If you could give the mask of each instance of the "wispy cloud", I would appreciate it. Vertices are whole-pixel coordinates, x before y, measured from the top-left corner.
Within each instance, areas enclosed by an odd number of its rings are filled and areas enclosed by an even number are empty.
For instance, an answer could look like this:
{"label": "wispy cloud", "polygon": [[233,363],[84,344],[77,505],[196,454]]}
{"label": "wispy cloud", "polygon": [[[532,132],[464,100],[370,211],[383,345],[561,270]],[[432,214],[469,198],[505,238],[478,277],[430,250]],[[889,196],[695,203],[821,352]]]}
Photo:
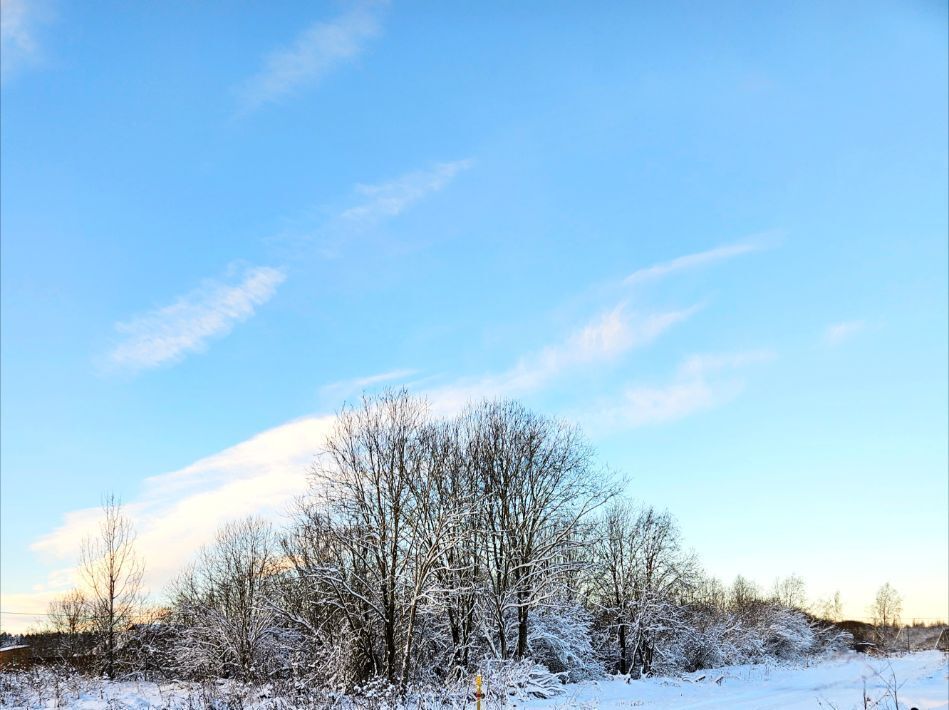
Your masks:
{"label": "wispy cloud", "polygon": [[772,360],[776,355],[768,349],[745,352],[692,356],[682,363],[670,382],[660,385],[633,385],[626,388],[617,402],[600,402],[596,410],[588,412],[583,418],[589,421],[597,428],[626,429],[673,421],[727,403],[742,391],[745,382],[736,374],[747,367]]}
{"label": "wispy cloud", "polygon": [[242,109],[248,111],[278,100],[307,86],[316,85],[330,72],[361,54],[368,42],[381,33],[380,12],[386,2],[359,2],[346,12],[330,21],[314,23],[287,46],[276,49],[265,58],[263,67],[240,87],[239,93]]}
{"label": "wispy cloud", "polygon": [[[287,276],[286,269],[266,266],[231,270],[237,273],[237,284],[233,274],[226,280],[209,280],[171,305],[156,309],[116,324],[115,328],[122,338],[106,357],[108,368],[137,371],[180,361],[188,354],[203,351],[211,339],[227,334],[238,323],[250,318],[260,306],[270,300]],[[374,185],[358,185],[355,190],[360,200],[328,219],[316,233],[297,240],[293,247],[296,252],[313,247],[313,241],[319,240],[322,253],[328,256],[338,255],[340,245],[352,238],[353,234],[400,214],[429,195],[446,187],[456,175],[473,164],[472,159],[435,164],[431,169],[410,172],[393,180]]]}
{"label": "wispy cloud", "polygon": [[852,320],[829,325],[825,330],[823,338],[825,343],[831,346],[837,346],[849,340],[856,335],[865,330],[867,325],[864,320]]}
{"label": "wispy cloud", "polygon": [[324,399],[338,400],[354,394],[359,394],[363,391],[381,384],[391,383],[407,379],[419,372],[413,369],[397,369],[381,373],[330,383],[320,388],[320,392]]}
{"label": "wispy cloud", "polygon": [[624,282],[627,286],[643,284],[656,281],[679,272],[696,269],[729,260],[742,255],[762,250],[768,247],[766,241],[760,240],[752,240],[720,246],[704,251],[681,256],[668,261],[637,270],[627,276]]}
{"label": "wispy cloud", "polygon": [[0,0],[0,52],[2,59],[0,66],[0,77],[5,81],[24,67],[37,62],[40,55],[39,45],[36,36],[37,26],[48,18],[48,10],[45,3],[34,0]]}
{"label": "wispy cloud", "polygon": [[202,351],[211,339],[225,335],[238,323],[249,319],[260,305],[270,300],[286,276],[283,270],[270,267],[245,268],[234,285],[211,279],[170,305],[162,307],[116,324],[115,328],[123,338],[108,355],[108,361],[114,367],[129,370],[141,370],[179,361],[190,353]]}
{"label": "wispy cloud", "polygon": [[557,343],[550,345],[523,357],[512,367],[504,371],[470,379],[461,379],[451,384],[430,389],[425,392],[436,411],[445,412],[456,411],[469,401],[497,397],[512,397],[536,391],[561,376],[579,367],[599,364],[616,359],[630,350],[648,345],[673,326],[689,318],[701,308],[700,304],[685,309],[648,313],[630,312],[627,304],[621,303],[609,310],[601,313]]}
{"label": "wispy cloud", "polygon": [[[576,368],[602,363],[617,358],[631,350],[648,345],[673,326],[688,319],[705,306],[701,303],[682,309],[671,309],[645,312],[631,309],[629,299],[624,299],[599,314],[561,341],[524,356],[510,369],[476,378],[462,379],[448,385],[428,389],[426,393],[437,411],[455,411],[471,400],[496,397],[518,396],[538,390]],[[660,412],[685,411],[712,395],[705,375],[714,370],[734,369],[742,365],[732,356],[723,360],[694,358],[687,361],[674,384],[663,389],[649,388],[632,389],[627,392],[632,408],[627,403],[617,410],[619,418],[626,417],[618,412],[653,411],[651,415],[634,415],[631,420],[661,417]],[[746,254],[768,248],[774,234],[770,233],[753,239],[683,256],[633,272],[623,282],[624,286],[648,284],[680,271],[713,265]]]}
{"label": "wispy cloud", "polygon": [[427,168],[406,173],[390,180],[374,184],[357,184],[353,190],[354,194],[347,206],[337,210],[312,233],[292,240],[296,249],[306,249],[317,243],[319,252],[326,258],[337,258],[343,246],[357,236],[373,229],[387,220],[397,217],[429,196],[446,188],[457,175],[471,168],[475,163],[471,158],[456,161],[437,163]]}
{"label": "wispy cloud", "polygon": [[371,224],[383,219],[397,216],[414,204],[430,194],[439,191],[449,184],[457,174],[470,168],[474,160],[466,159],[457,161],[436,164],[430,169],[411,172],[390,181],[372,185],[361,184],[356,186],[356,192],[361,199],[359,203],[343,211],[338,218],[343,222],[363,224]]}

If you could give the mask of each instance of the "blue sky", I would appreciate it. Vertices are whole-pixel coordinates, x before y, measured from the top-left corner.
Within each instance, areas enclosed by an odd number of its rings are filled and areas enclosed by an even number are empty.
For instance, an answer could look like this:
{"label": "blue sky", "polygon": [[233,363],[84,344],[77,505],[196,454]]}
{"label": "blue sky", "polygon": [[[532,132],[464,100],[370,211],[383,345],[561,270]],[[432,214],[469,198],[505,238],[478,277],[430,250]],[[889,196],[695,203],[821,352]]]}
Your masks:
{"label": "blue sky", "polygon": [[2,624],[14,628],[72,582],[75,550],[103,491],[119,493],[138,523],[153,593],[222,520],[255,511],[280,517],[339,405],[365,389],[404,384],[447,413],[472,396],[509,396],[582,425],[605,463],[629,477],[629,495],[670,509],[710,571],[730,581],[739,571],[768,587],[777,575],[801,574],[814,599],[840,590],[849,614],[862,617],[876,588],[888,580],[905,595],[907,616],[946,616],[949,501],[947,277],[947,12],[945,3],[452,3],[285,3],[263,10],[242,4],[3,2],[0,218],[2,233]]}

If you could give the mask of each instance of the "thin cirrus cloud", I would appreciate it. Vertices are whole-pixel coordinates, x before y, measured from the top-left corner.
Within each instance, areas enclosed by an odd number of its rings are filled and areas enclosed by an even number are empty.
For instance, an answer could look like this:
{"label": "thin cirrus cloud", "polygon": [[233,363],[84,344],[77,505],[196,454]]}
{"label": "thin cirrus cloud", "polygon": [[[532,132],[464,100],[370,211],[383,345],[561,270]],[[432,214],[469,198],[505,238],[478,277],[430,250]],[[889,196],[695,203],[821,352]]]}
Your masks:
{"label": "thin cirrus cloud", "polygon": [[[288,275],[285,267],[259,266],[230,270],[237,273],[237,283],[211,279],[170,305],[161,307],[116,324],[115,329],[122,337],[106,356],[107,369],[136,372],[179,362],[188,355],[205,350],[210,341],[228,334],[237,324],[252,317],[259,307],[271,299]],[[360,185],[355,188],[360,198],[356,204],[338,212],[322,227],[322,252],[328,255],[336,255],[340,246],[352,236],[354,228],[369,229],[386,220],[397,216],[429,195],[446,187],[458,173],[473,165],[472,159],[437,164],[429,169],[410,172],[390,181],[374,185]],[[311,235],[303,243],[313,241]]]}
{"label": "thin cirrus cloud", "polygon": [[39,43],[36,36],[38,26],[49,19],[49,10],[46,3],[41,0],[0,0],[0,52],[2,59],[0,66],[0,76],[4,82],[27,66],[38,63],[41,55]]}
{"label": "thin cirrus cloud", "polygon": [[251,111],[269,103],[273,103],[306,87],[316,85],[329,73],[360,55],[370,41],[381,33],[380,13],[386,2],[359,2],[331,21],[314,23],[297,36],[289,45],[274,50],[265,58],[263,67],[241,85],[238,91],[241,108],[245,111]]}
{"label": "thin cirrus cloud", "polygon": [[624,279],[624,284],[628,286],[636,286],[657,281],[677,273],[709,266],[768,248],[768,241],[760,238],[746,241],[724,245],[704,251],[684,255],[665,262],[660,263],[636,270]]}
{"label": "thin cirrus cloud", "polygon": [[750,366],[771,361],[777,356],[773,351],[765,349],[733,353],[694,355],[682,362],[670,381],[659,385],[634,385],[627,387],[615,401],[601,402],[595,411],[588,412],[583,418],[589,420],[595,428],[600,430],[629,429],[675,421],[696,413],[726,404],[740,394],[745,385],[740,373]]}
{"label": "thin cirrus cloud", "polygon": [[[577,367],[595,365],[615,359],[631,350],[650,344],[671,327],[690,318],[705,306],[701,303],[684,308],[645,312],[631,310],[628,299],[622,299],[576,330],[563,341],[522,357],[514,366],[505,371],[471,379],[463,379],[448,385],[431,389],[425,392],[437,410],[450,411],[458,409],[466,401],[485,397],[514,396],[537,390]],[[751,239],[681,256],[637,270],[623,280],[621,286],[635,286],[658,282],[682,272],[707,267],[767,248],[775,233],[770,232]],[[685,401],[714,403],[704,377],[693,372],[691,377],[680,377],[675,386],[682,393],[676,399],[678,405],[662,392],[652,392],[658,405],[651,408],[659,414],[663,398],[667,403],[665,408],[670,414],[677,410],[684,414],[699,409],[694,405],[688,405]],[[651,393],[643,391],[630,393],[634,399],[646,400]],[[629,421],[635,425],[638,420],[635,416]]]}
{"label": "thin cirrus cloud", "polygon": [[429,389],[423,392],[437,412],[446,413],[457,411],[469,401],[486,398],[518,396],[538,390],[565,375],[580,368],[599,365],[616,359],[633,349],[643,347],[651,343],[673,326],[689,318],[703,307],[699,304],[687,308],[644,313],[632,312],[624,301],[598,315],[571,333],[563,340],[521,357],[515,365],[504,371],[475,378],[464,378],[450,384]]}
{"label": "thin cirrus cloud", "polygon": [[450,183],[456,175],[470,168],[474,163],[470,158],[456,161],[436,164],[429,169],[410,172],[392,180],[373,185],[361,184],[356,186],[355,190],[360,199],[359,203],[341,212],[338,219],[344,223],[364,225],[371,225],[383,219],[397,216],[414,204],[432,193],[440,191]]}
{"label": "thin cirrus cloud", "polygon": [[210,340],[226,335],[237,324],[251,317],[259,306],[270,300],[287,275],[281,268],[261,267],[244,268],[235,284],[211,280],[167,306],[161,307],[116,324],[115,328],[121,336],[120,342],[109,352],[107,360],[112,367],[123,370],[137,371],[177,362],[189,354],[203,351]]}
{"label": "thin cirrus cloud", "polygon": [[863,320],[854,320],[831,324],[825,329],[823,338],[825,343],[831,346],[838,346],[851,339],[866,329],[866,322]]}
{"label": "thin cirrus cloud", "polygon": [[338,210],[313,233],[290,241],[298,248],[307,249],[315,242],[319,245],[318,250],[325,258],[338,258],[344,246],[356,236],[372,230],[387,220],[395,218],[427,197],[444,189],[461,173],[474,166],[474,159],[469,159],[437,163],[429,167],[405,173],[392,179],[372,184],[357,184],[353,190],[355,194],[349,205]]}
{"label": "thin cirrus cloud", "polygon": [[338,381],[325,385],[319,389],[323,400],[336,400],[343,399],[354,394],[358,394],[368,389],[384,384],[389,384],[407,379],[418,373],[419,370],[403,368],[388,371],[367,376]]}

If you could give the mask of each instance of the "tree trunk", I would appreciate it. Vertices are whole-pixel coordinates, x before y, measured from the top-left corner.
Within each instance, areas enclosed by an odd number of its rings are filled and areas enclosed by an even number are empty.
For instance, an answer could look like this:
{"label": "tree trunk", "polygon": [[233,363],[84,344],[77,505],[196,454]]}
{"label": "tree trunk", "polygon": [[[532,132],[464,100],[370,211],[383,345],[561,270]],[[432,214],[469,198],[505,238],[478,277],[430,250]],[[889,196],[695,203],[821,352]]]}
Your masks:
{"label": "tree trunk", "polygon": [[522,591],[518,593],[519,602],[518,609],[518,634],[516,656],[516,660],[521,660],[527,655],[528,637],[528,610],[526,602],[526,594]]}
{"label": "tree trunk", "polygon": [[386,674],[387,680],[391,683],[395,683],[396,673],[396,655],[395,640],[394,617],[394,609],[388,607],[385,622],[385,634]]}

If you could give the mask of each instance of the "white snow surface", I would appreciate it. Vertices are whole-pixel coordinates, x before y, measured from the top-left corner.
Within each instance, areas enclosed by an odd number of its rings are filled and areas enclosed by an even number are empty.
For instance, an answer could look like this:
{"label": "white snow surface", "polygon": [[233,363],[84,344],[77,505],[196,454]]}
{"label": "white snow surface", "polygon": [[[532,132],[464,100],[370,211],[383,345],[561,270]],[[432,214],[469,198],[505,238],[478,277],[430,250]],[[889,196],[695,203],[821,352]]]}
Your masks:
{"label": "white snow surface", "polygon": [[[895,679],[900,709],[918,708],[924,710],[949,707],[949,667],[946,654],[934,650],[888,658],[873,658],[850,652],[804,666],[745,665],[696,672],[681,678],[651,678],[626,682],[624,678],[610,678],[564,686],[564,693],[556,698],[545,700],[509,698],[502,704],[485,702],[485,710],[502,707],[529,710],[577,708],[581,710],[631,708],[712,708],[760,709],[835,708],[842,710],[864,707],[863,696],[865,691],[873,708],[897,708],[891,697]],[[46,693],[42,701],[19,707],[70,708],[128,708],[133,709],[194,707],[200,695],[193,684],[175,683],[94,681],[71,693],[67,690],[54,700]],[[275,706],[265,692],[245,695],[240,703],[245,707],[262,709]],[[459,698],[444,698],[448,707],[473,708],[475,703]],[[394,707],[383,703],[378,707]]]}
{"label": "white snow surface", "polygon": [[896,708],[888,692],[894,677],[900,708],[949,708],[949,667],[946,655],[938,650],[888,658],[874,658],[851,652],[805,666],[787,667],[764,665],[744,665],[695,672],[680,679],[649,678],[628,683],[617,678],[568,686],[565,696],[545,701],[529,701],[517,705],[521,708],[604,708],[712,708],[759,709],[836,708],[840,710],[863,707],[864,688],[870,700],[870,707]]}

